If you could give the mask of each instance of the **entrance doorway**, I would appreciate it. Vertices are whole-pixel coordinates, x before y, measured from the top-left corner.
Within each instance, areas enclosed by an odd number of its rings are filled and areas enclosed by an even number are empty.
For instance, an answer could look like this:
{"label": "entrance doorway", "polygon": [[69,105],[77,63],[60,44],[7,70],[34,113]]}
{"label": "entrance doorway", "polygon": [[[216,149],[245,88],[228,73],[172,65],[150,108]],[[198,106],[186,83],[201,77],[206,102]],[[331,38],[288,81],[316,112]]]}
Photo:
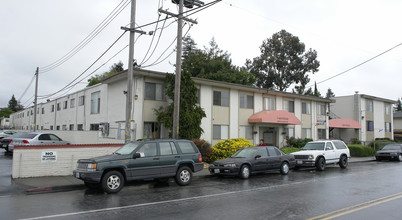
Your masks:
{"label": "entrance doorway", "polygon": [[263,134],[264,143],[268,145],[269,146],[276,146],[276,134],[275,130],[268,130],[270,131],[265,131]]}

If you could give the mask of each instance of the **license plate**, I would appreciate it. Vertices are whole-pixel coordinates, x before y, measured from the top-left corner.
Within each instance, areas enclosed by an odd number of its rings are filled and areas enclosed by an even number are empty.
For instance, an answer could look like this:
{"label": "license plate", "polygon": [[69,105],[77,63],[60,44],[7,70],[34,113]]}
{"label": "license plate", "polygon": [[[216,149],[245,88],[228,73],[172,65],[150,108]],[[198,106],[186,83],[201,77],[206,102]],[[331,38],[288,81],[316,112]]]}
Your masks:
{"label": "license plate", "polygon": [[220,169],[214,169],[214,173],[220,173]]}
{"label": "license plate", "polygon": [[303,164],[303,162],[304,161],[300,160],[295,161],[298,163],[296,164]]}
{"label": "license plate", "polygon": [[80,178],[79,172],[76,172],[76,178]]}

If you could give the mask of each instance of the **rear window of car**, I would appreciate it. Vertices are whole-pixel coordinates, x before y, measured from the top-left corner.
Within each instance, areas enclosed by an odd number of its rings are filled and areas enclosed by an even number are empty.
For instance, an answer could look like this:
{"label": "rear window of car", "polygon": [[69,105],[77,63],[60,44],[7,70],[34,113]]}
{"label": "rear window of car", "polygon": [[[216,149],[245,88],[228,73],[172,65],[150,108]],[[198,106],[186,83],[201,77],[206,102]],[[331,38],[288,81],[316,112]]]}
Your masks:
{"label": "rear window of car", "polygon": [[19,136],[18,138],[32,139],[36,136],[38,135],[36,134],[31,134],[27,133],[29,134],[24,134]]}
{"label": "rear window of car", "polygon": [[182,153],[184,154],[197,153],[197,152],[193,146],[190,142],[178,142],[179,147]]}
{"label": "rear window of car", "polygon": [[337,149],[347,149],[347,146],[343,143],[345,142],[339,141],[333,141],[334,144]]}

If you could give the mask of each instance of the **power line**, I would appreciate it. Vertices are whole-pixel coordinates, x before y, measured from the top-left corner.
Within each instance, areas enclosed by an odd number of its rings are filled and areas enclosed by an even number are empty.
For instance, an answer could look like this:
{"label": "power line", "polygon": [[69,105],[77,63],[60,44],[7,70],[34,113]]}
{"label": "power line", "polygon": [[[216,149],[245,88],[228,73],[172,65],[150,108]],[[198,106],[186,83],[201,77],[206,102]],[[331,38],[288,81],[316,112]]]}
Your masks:
{"label": "power line", "polygon": [[[319,84],[327,81],[344,74],[365,64],[381,56],[398,47],[402,45],[402,43],[399,43],[391,48],[363,62],[348,69],[344,71],[326,79],[316,83],[317,84]],[[314,86],[315,85],[310,85],[312,86],[308,86],[307,88]]]}
{"label": "power line", "polygon": [[18,101],[19,103],[24,96],[28,90],[31,86],[35,78],[35,74],[34,74],[31,80],[26,88],[20,97],[19,97]]}
{"label": "power line", "polygon": [[112,11],[94,30],[76,46],[72,49],[66,54],[62,57],[54,62],[46,66],[39,68],[42,70],[41,73],[44,73],[52,70],[56,68],[64,63],[74,56],[76,54],[88,44],[101,32],[123,11],[131,1],[129,0],[122,0],[116,8],[112,10]]}

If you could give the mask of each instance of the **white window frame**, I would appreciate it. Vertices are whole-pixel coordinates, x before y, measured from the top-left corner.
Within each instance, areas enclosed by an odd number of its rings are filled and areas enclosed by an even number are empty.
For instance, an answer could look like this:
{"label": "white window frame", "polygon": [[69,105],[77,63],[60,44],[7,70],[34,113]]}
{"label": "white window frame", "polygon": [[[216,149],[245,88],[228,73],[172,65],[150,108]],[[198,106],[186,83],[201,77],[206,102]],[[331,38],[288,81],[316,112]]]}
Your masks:
{"label": "white window frame", "polygon": [[271,97],[264,97],[264,110],[268,111],[272,111],[276,110],[276,102],[275,98]]}
{"label": "white window frame", "polygon": [[[227,125],[213,125],[213,139],[216,140],[224,140],[229,138],[229,126]],[[218,133],[215,133],[216,132]]]}
{"label": "white window frame", "polygon": [[100,112],[100,103],[101,99],[100,95],[100,91],[95,92],[91,93],[91,98],[90,113],[93,114],[99,114]]}

